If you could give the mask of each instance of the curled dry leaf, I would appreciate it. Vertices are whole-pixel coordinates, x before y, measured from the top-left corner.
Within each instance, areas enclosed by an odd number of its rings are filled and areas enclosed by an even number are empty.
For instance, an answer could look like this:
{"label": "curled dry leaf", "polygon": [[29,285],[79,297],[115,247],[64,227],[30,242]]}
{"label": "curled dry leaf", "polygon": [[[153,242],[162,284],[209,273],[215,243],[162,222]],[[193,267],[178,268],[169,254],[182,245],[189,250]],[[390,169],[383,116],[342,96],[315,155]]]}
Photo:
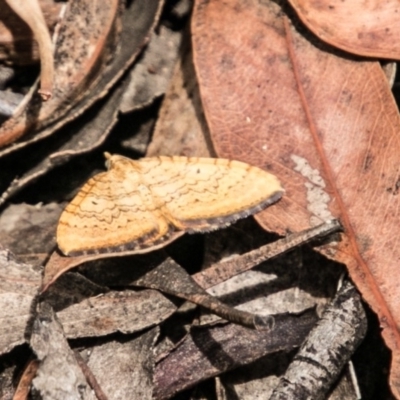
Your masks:
{"label": "curled dry leaf", "polygon": [[55,73],[53,83],[53,97],[43,104],[40,96],[33,94],[32,98],[28,101],[24,109],[5,122],[0,128],[0,147],[12,143],[30,130],[40,130],[58,120],[67,113],[89,87],[95,83],[99,72],[105,65],[112,50],[110,48],[114,42],[117,31],[118,0],[108,2],[71,0],[68,4],[64,17],[60,24],[58,39],[55,45],[54,63]]}
{"label": "curled dry leaf", "polygon": [[400,56],[400,27],[399,23],[400,3],[396,0],[383,1],[377,0],[368,1],[362,0],[354,0],[350,2],[339,0],[289,0],[304,24],[322,40],[334,46],[351,53],[369,57],[384,58],[399,60]]}
{"label": "curled dry leaf", "polygon": [[[105,101],[98,105],[90,117],[87,112],[84,118],[80,118],[67,125],[67,129],[63,129],[59,132],[62,136],[64,133],[67,138],[63,137],[63,143],[58,149],[35,165],[31,169],[21,176],[13,180],[0,197],[0,205],[2,205],[23,188],[40,178],[56,167],[64,164],[72,158],[72,157],[87,153],[103,144],[111,130],[118,120],[119,106],[122,94],[127,83],[125,78],[120,84]],[[74,134],[70,135],[71,130]]]}
{"label": "curled dry leaf", "polygon": [[[33,39],[32,35],[32,31],[28,26],[8,5],[6,0],[0,0],[0,61],[8,64],[21,65],[28,65],[37,63],[39,60],[39,52],[37,44]],[[65,3],[52,0],[39,0],[39,5],[43,14],[46,26],[52,34],[59,20],[60,12]]]}
{"label": "curled dry leaf", "polygon": [[41,64],[40,81],[40,88],[39,93],[44,101],[48,100],[51,96],[53,83],[54,71],[53,49],[50,34],[40,7],[38,0],[6,0],[8,4],[27,24],[31,28],[39,47],[39,52]]}
{"label": "curled dry leaf", "polygon": [[25,367],[14,394],[13,400],[24,400],[28,399],[32,383],[32,381],[36,374],[39,366],[39,361],[32,358]]}
{"label": "curled dry leaf", "polygon": [[255,217],[265,229],[283,234],[288,230],[299,231],[332,218],[340,218],[346,233],[340,242],[320,250],[328,256],[346,264],[353,280],[364,297],[379,316],[384,340],[393,352],[391,378],[392,392],[400,399],[400,313],[398,305],[400,278],[397,269],[400,252],[398,244],[400,172],[398,158],[400,151],[400,119],[385,77],[378,63],[343,57],[315,39],[312,43],[295,30],[277,3],[242,2],[238,0],[231,4],[197,1],[192,22],[194,57],[205,112],[217,154],[249,162],[272,171],[281,179],[287,193],[281,201]]}
{"label": "curled dry leaf", "polygon": [[320,319],[303,343],[298,353],[275,389],[269,400],[278,400],[284,398],[310,398],[321,399],[326,397],[331,386],[337,379],[341,371],[365,336],[367,328],[367,322],[360,296],[355,288],[349,281],[345,281],[332,301],[325,310]]}
{"label": "curled dry leaf", "polygon": [[[84,255],[72,257],[65,257],[58,251],[54,251],[45,266],[44,274],[40,291],[43,293],[64,273],[78,266],[87,262],[111,257],[131,255],[134,254],[138,254],[138,252],[134,250],[127,250],[126,252],[114,253],[107,253]],[[171,241],[182,235],[182,232],[178,232],[176,236],[171,236]],[[141,253],[145,253],[149,251],[155,250],[155,248],[147,248]]]}

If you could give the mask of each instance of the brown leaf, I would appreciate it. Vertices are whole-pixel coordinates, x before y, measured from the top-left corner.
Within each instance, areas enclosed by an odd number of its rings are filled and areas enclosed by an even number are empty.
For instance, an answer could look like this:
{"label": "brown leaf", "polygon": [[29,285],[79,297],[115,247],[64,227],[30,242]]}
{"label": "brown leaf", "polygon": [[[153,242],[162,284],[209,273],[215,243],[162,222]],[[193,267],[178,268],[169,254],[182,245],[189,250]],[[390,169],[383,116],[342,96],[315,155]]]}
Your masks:
{"label": "brown leaf", "polygon": [[333,217],[341,219],[346,233],[339,244],[324,249],[325,254],[347,264],[352,278],[364,297],[379,316],[385,341],[393,352],[391,381],[393,393],[400,399],[400,337],[398,329],[400,318],[398,304],[400,277],[396,269],[400,255],[400,248],[397,243],[399,196],[399,177],[398,155],[400,151],[400,120],[391,94],[379,64],[342,57],[315,39],[310,43],[292,27],[276,3],[243,2],[216,4],[199,1],[195,7],[193,20],[194,56],[204,106],[215,148],[219,156],[247,161],[271,171],[280,178],[286,191],[283,201],[257,216],[258,221],[268,230],[283,233],[287,230],[299,231]]}
{"label": "brown leaf", "polygon": [[18,14],[20,18],[24,20],[31,29],[39,46],[39,53],[41,62],[40,83],[40,88],[39,93],[41,96],[43,101],[47,101],[51,97],[52,93],[54,73],[54,64],[52,43],[49,31],[40,6],[38,0],[30,0],[26,1],[16,0],[6,0],[9,6]]}
{"label": "brown leaf", "polygon": [[330,1],[320,0],[289,0],[304,24],[322,40],[334,46],[351,53],[370,57],[396,59],[400,59],[400,28],[398,22],[398,16],[400,12],[400,6],[398,0],[392,0],[383,2],[379,0],[370,1],[360,0],[348,2],[339,0]]}
{"label": "brown leaf", "polygon": [[[45,266],[45,267],[41,290],[42,292],[46,291],[51,284],[55,282],[57,278],[67,271],[87,262],[112,257],[119,257],[136,254],[143,254],[154,251],[161,247],[163,247],[168,243],[164,242],[158,246],[147,248],[137,251],[138,250],[133,250],[117,253],[109,253],[85,255],[73,257],[68,257],[64,256],[57,250],[52,254]],[[171,236],[170,241],[171,242],[182,236],[184,232],[177,232]]]}

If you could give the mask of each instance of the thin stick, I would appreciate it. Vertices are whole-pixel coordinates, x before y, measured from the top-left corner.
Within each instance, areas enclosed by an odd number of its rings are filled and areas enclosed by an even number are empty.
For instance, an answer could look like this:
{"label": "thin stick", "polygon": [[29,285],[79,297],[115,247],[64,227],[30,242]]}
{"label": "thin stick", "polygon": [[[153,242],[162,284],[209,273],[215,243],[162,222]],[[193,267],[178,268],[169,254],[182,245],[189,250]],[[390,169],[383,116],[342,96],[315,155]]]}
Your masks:
{"label": "thin stick", "polygon": [[98,400],[108,400],[108,398],[100,386],[92,372],[80,354],[77,350],[74,350],[74,354],[77,362],[83,373],[88,383],[94,392]]}
{"label": "thin stick", "polygon": [[233,257],[228,260],[217,263],[213,265],[205,270],[191,276],[203,289],[207,289],[227,280],[232,277],[248,270],[261,263],[286,252],[296,247],[304,244],[316,238],[326,236],[340,230],[341,226],[339,220],[332,220],[304,231],[288,235],[288,236],[239,256]]}

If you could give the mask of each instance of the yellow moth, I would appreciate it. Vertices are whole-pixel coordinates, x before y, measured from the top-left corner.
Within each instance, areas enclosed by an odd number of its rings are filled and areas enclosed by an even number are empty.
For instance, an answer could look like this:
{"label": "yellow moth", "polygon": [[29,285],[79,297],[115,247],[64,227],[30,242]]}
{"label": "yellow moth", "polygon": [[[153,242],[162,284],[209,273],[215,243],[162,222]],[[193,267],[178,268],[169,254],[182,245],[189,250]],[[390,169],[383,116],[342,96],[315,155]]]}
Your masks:
{"label": "yellow moth", "polygon": [[174,156],[170,157],[161,156],[134,160],[118,155],[106,154],[108,171],[96,175],[86,183],[61,215],[57,230],[57,242],[60,249],[65,255],[76,255],[128,251],[146,252],[166,244],[185,232],[205,232],[226,226],[239,219],[258,212],[280,199],[284,191],[275,176],[257,167],[234,160]]}

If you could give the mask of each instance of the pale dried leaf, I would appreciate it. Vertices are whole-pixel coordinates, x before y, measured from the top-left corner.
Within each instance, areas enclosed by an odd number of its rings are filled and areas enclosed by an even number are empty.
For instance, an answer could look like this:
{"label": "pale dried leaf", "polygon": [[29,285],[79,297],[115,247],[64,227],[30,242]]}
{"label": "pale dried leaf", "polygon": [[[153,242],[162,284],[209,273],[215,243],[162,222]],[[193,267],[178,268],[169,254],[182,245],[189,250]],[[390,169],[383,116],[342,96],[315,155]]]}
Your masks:
{"label": "pale dried leaf", "polygon": [[102,336],[119,331],[126,334],[136,332],[158,324],[170,316],[176,310],[176,306],[169,300],[159,292],[154,290],[144,290],[136,292],[132,290],[119,292],[110,292],[93,298],[89,298],[77,304],[72,305],[57,313],[57,315],[63,326],[65,334],[68,338]]}
{"label": "pale dried leaf", "polygon": [[0,248],[0,307],[2,311],[0,318],[0,353],[3,354],[11,350],[16,346],[26,341],[25,336],[29,322],[32,317],[32,309],[35,303],[35,298],[37,294],[41,279],[41,275],[39,271],[35,271],[30,265],[18,263],[10,252],[4,248]]}
{"label": "pale dried leaf", "polygon": [[[101,387],[110,399],[140,399],[147,400],[152,398],[154,361],[153,348],[159,333],[158,327],[130,340],[121,340],[108,342],[87,350],[90,354],[88,362],[88,366],[92,371]],[[87,399],[96,400],[92,393]]]}
{"label": "pale dried leaf", "polygon": [[43,400],[78,400],[86,397],[89,391],[88,385],[82,371],[76,361],[73,351],[71,350],[65,337],[62,328],[50,306],[42,302],[39,312],[34,321],[33,330],[30,342],[32,348],[40,362],[37,374],[33,381],[33,386],[41,395]]}

